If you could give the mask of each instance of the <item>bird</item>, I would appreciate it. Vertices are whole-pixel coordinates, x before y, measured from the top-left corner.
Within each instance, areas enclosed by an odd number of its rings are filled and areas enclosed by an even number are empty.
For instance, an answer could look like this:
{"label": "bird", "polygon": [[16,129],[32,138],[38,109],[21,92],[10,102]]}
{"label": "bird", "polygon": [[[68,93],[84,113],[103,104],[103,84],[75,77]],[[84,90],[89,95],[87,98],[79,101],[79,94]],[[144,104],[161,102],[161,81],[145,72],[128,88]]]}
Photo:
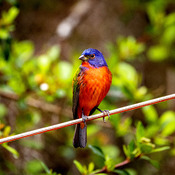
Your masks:
{"label": "bird", "polygon": [[110,71],[102,53],[96,49],[91,48],[87,48],[89,49],[84,50],[80,57],[78,58],[83,62],[77,70],[73,78],[72,87],[73,85],[73,103],[72,107],[73,117],[74,119],[81,118],[84,120],[79,124],[77,124],[75,128],[75,132],[73,140],[73,146],[76,148],[80,147],[81,148],[85,148],[87,143],[87,126],[86,124],[87,116],[92,115],[95,111],[96,109],[100,111],[101,112],[109,112],[106,110],[103,111],[98,108],[101,102],[107,94],[110,88],[112,80],[112,75]]}

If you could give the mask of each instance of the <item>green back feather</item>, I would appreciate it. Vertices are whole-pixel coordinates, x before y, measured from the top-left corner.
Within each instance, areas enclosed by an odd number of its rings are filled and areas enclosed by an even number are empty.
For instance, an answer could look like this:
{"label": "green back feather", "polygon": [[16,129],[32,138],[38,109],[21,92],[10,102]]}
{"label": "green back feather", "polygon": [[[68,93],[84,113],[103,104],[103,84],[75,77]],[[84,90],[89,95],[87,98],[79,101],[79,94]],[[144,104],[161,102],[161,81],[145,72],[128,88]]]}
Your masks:
{"label": "green back feather", "polygon": [[73,78],[73,108],[72,106],[73,115],[74,119],[78,118],[77,114],[77,110],[79,101],[79,88],[78,77],[79,77],[81,73],[81,69],[79,67],[75,73],[74,77]]}

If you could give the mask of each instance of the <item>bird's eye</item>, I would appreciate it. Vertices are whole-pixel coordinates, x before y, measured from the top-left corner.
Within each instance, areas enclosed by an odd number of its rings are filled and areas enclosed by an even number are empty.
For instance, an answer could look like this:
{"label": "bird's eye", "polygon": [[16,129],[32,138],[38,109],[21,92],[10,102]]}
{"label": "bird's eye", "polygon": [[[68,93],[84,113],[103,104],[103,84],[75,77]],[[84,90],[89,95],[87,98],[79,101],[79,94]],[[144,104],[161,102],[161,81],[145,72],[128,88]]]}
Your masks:
{"label": "bird's eye", "polygon": [[92,59],[96,58],[95,57],[95,54],[91,54],[90,57]]}

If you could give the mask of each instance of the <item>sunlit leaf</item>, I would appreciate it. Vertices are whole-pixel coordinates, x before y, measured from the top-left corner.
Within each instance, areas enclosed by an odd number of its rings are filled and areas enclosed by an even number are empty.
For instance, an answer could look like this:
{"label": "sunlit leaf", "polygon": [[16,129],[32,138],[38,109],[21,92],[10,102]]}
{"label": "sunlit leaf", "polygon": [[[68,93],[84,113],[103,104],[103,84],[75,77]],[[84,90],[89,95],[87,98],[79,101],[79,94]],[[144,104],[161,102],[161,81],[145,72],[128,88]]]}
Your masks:
{"label": "sunlit leaf", "polygon": [[3,136],[5,137],[9,136],[11,131],[11,127],[10,126],[6,126],[3,132]]}
{"label": "sunlit leaf", "polygon": [[123,145],[123,150],[127,158],[131,157],[130,156],[129,150],[128,149],[126,145]]}
{"label": "sunlit leaf", "polygon": [[38,60],[38,65],[41,70],[41,71],[46,72],[48,71],[51,63],[51,61],[50,61],[48,56],[46,55],[41,55],[41,57],[40,55],[38,59],[37,62]]}
{"label": "sunlit leaf", "polygon": [[162,37],[161,40],[164,44],[168,44],[169,45],[173,43],[175,39],[175,25],[171,25],[173,26],[170,26],[167,28],[166,29],[164,32]]}
{"label": "sunlit leaf", "polygon": [[153,106],[145,106],[147,107],[143,107],[142,110],[145,116],[147,121],[151,123],[156,122],[158,118],[158,116],[157,112]]}
{"label": "sunlit leaf", "polygon": [[111,158],[107,155],[105,158],[105,164],[107,167],[108,171],[113,171],[116,163],[115,161],[116,160]]}
{"label": "sunlit leaf", "polygon": [[170,149],[170,147],[169,146],[165,146],[163,147],[157,148],[152,150],[152,152],[159,152],[164,151]]}
{"label": "sunlit leaf", "polygon": [[173,111],[168,111],[166,112],[162,115],[160,119],[160,123],[162,128],[162,135],[167,136],[171,134],[175,131],[175,112]]}
{"label": "sunlit leaf", "polygon": [[14,52],[18,57],[15,61],[17,66],[20,67],[22,67],[25,62],[28,61],[29,57],[30,59],[33,54],[34,50],[34,46],[32,42],[30,41],[22,41],[20,42],[15,42],[13,45]]}
{"label": "sunlit leaf", "polygon": [[127,60],[133,59],[139,54],[143,52],[145,47],[144,48],[144,44],[140,43],[138,43],[134,37],[130,36],[126,38],[122,37],[119,37],[117,41],[117,42],[119,49],[119,55],[121,59],[129,59]]}
{"label": "sunlit leaf", "polygon": [[141,122],[139,121],[136,128],[136,138],[138,143],[140,141],[142,137],[144,137],[145,132],[144,129],[144,128]]}
{"label": "sunlit leaf", "polygon": [[5,21],[6,24],[9,24],[13,22],[13,21],[17,16],[19,12],[18,8],[17,8],[13,6],[13,7],[10,8],[8,12],[4,12],[2,15],[2,17]]}
{"label": "sunlit leaf", "polygon": [[90,162],[88,166],[88,172],[91,173],[94,169],[95,166],[93,162]]}
{"label": "sunlit leaf", "polygon": [[13,148],[6,143],[3,143],[2,146],[14,155],[12,156],[17,159],[19,157],[19,153]]}
{"label": "sunlit leaf", "polygon": [[80,173],[83,174],[85,170],[84,171],[84,167],[80,164],[81,163],[76,160],[75,160],[73,161]]}
{"label": "sunlit leaf", "polygon": [[48,51],[47,54],[49,58],[53,61],[57,59],[58,59],[60,52],[60,48],[56,45],[52,46]]}
{"label": "sunlit leaf", "polygon": [[9,36],[9,31],[5,29],[1,28],[0,29],[0,38],[3,39],[7,39]]}
{"label": "sunlit leaf", "polygon": [[168,48],[162,45],[156,45],[158,46],[153,46],[149,49],[148,54],[149,59],[153,61],[162,61],[168,58],[169,54],[169,52]]}
{"label": "sunlit leaf", "polygon": [[72,70],[72,65],[68,62],[64,61],[60,61],[62,62],[59,62],[57,68],[56,66],[55,72],[60,80],[64,81],[65,82],[71,80]]}

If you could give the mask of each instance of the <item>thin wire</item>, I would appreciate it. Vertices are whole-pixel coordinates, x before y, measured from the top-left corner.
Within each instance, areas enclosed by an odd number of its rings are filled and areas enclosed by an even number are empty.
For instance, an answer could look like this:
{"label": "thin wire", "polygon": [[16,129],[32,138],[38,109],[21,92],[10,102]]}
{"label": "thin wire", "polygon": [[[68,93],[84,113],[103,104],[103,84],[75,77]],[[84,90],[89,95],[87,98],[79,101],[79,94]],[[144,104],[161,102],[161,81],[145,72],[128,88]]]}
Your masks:
{"label": "thin wire", "polygon": [[[72,121],[65,122],[58,124],[42,128],[30,131],[15,135],[0,139],[0,144],[13,141],[16,140],[27,137],[39,134],[54,130],[55,130],[66,127],[81,123],[83,121],[81,117],[80,119],[70,120]],[[169,95],[162,97],[150,100],[144,102],[138,103],[124,107],[123,107],[109,111],[109,116],[110,115],[112,115],[128,111],[140,108],[146,106],[151,105],[162,102],[170,100],[175,99],[175,94],[170,94],[172,95]],[[88,116],[87,121],[93,120],[96,119],[107,116],[108,114],[106,113],[99,113],[101,114],[91,115],[93,116]]]}

